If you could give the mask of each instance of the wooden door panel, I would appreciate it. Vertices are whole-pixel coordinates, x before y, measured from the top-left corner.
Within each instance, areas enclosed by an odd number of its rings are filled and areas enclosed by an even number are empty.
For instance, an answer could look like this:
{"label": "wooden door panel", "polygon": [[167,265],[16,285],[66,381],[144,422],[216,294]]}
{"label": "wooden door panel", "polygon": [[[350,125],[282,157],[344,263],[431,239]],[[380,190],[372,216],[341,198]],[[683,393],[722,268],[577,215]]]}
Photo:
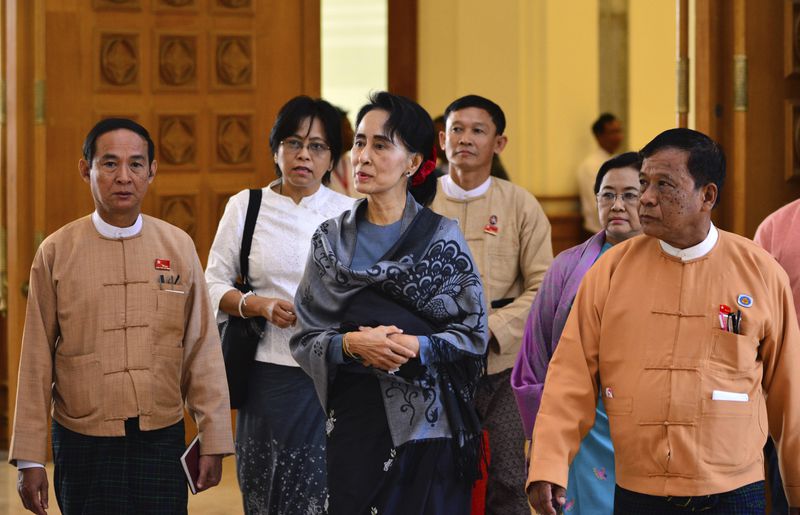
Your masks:
{"label": "wooden door panel", "polygon": [[[83,133],[99,118],[128,115],[147,127],[156,143],[159,171],[144,207],[146,212],[166,219],[189,231],[194,239],[203,263],[215,231],[220,207],[225,205],[219,195],[233,193],[242,188],[265,184],[274,174],[266,136],[279,106],[296,93],[319,94],[304,88],[306,84],[319,84],[319,67],[309,79],[308,60],[319,62],[319,47],[307,48],[303,42],[318,40],[318,35],[310,37],[306,33],[320,30],[318,24],[309,26],[308,10],[318,8],[318,2],[298,2],[230,0],[97,0],[90,3],[76,2],[71,12],[62,6],[47,21],[64,34],[52,34],[65,45],[48,45],[47,77],[57,77],[67,68],[75,68],[75,55],[80,55],[80,74],[72,73],[71,87],[48,91],[48,106],[72,103],[89,109],[59,109],[58,116],[48,123],[48,141],[58,133],[57,153],[49,153],[57,163],[68,162],[67,170],[74,170]],[[57,203],[47,209],[48,233],[92,209],[83,185],[69,172],[47,189],[48,199],[69,192],[69,198],[80,198],[81,202]]]}
{"label": "wooden door panel", "polygon": [[[146,213],[166,219],[190,233],[204,264],[220,217],[229,196],[244,188],[264,186],[275,174],[266,138],[279,107],[295,94],[320,94],[319,0],[43,0],[39,2],[7,0],[6,12],[13,14],[35,46],[13,55],[27,55],[32,62],[9,67],[8,90],[20,110],[9,110],[11,145],[22,154],[8,163],[31,163],[30,169],[14,170],[13,180],[21,182],[14,192],[19,201],[8,206],[16,211],[8,219],[25,234],[13,233],[14,245],[25,245],[94,210],[89,188],[79,177],[77,166],[85,133],[100,119],[115,116],[132,117],[148,129],[157,145],[158,173],[142,206]],[[24,318],[24,302],[13,301],[9,309],[9,356],[16,363]],[[9,260],[9,290],[19,291],[28,272],[32,255]],[[24,120],[19,113],[42,111],[37,121]],[[8,395],[12,413],[16,385],[12,384]],[[35,99],[35,91],[45,91],[41,102]],[[14,384],[17,374],[8,374]],[[16,51],[8,46],[7,56]]]}
{"label": "wooden door panel", "polygon": [[[794,170],[800,170],[800,123],[795,105],[800,104],[800,75],[794,71],[800,60],[800,0],[765,2],[754,0],[696,0],[697,64],[697,129],[709,134],[723,145],[728,159],[728,173],[720,207],[714,219],[720,227],[751,237],[762,220],[773,211],[800,196],[800,178]],[[735,105],[738,98],[742,105]]]}

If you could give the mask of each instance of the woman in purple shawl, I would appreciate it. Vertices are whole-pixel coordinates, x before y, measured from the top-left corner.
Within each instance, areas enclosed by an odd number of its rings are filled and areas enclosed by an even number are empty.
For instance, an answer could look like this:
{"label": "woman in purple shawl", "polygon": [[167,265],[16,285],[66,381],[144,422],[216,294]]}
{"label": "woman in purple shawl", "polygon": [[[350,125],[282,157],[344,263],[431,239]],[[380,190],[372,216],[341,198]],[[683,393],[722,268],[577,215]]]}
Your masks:
{"label": "woman in purple shawl", "polygon": [[[547,369],[557,345],[582,279],[594,262],[612,245],[641,234],[641,226],[638,218],[640,156],[633,151],[605,161],[598,172],[595,186],[600,222],[604,229],[585,242],[569,249],[557,256],[546,274],[527,321],[520,352],[512,372],[511,381],[526,435],[531,436],[542,396]],[[570,515],[584,513],[600,514],[613,512],[613,503],[615,482],[613,449],[610,438],[608,418],[600,397],[594,426],[582,442],[581,446],[570,467],[565,509]]]}

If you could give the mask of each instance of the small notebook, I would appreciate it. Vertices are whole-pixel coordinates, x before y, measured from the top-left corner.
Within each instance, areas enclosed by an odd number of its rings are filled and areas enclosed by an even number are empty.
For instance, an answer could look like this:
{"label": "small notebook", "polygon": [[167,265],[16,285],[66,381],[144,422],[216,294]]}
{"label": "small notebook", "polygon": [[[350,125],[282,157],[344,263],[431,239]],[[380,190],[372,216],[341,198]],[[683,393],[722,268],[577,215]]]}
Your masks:
{"label": "small notebook", "polygon": [[184,472],[192,494],[197,494],[197,481],[199,477],[199,464],[200,450],[199,435],[196,435],[183,454],[180,459]]}

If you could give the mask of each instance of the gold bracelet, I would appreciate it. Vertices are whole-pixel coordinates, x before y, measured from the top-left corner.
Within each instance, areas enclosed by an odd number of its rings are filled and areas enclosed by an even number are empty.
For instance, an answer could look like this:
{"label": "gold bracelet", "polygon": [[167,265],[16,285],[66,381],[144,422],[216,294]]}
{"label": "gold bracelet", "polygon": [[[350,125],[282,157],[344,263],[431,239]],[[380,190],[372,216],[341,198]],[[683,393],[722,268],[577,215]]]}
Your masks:
{"label": "gold bracelet", "polygon": [[343,333],[342,340],[342,348],[344,355],[353,359],[357,361],[361,361],[360,356],[351,352],[350,350],[349,343],[347,340],[347,335],[350,333]]}

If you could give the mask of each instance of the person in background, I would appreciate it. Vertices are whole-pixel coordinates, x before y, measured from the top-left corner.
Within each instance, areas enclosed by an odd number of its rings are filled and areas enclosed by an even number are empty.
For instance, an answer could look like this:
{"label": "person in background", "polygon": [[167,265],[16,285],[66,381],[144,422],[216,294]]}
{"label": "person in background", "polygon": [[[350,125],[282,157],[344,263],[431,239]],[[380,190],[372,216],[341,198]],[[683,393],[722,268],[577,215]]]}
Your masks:
{"label": "person in background", "polygon": [[350,152],[353,142],[354,135],[352,126],[348,117],[347,112],[337,107],[341,122],[341,133],[342,149],[335,167],[327,177],[323,184],[338,193],[354,198],[359,198],[363,197],[355,190],[355,184],[350,161]]}
{"label": "person in background", "polygon": [[[606,161],[597,173],[594,189],[602,231],[583,243],[564,251],[556,257],[546,275],[531,309],[525,329],[521,348],[511,376],[511,382],[521,416],[525,435],[531,437],[540,403],[548,366],[556,348],[582,279],[591,266],[612,246],[641,234],[638,212],[639,200],[639,174],[641,159],[638,153],[629,152]],[[571,515],[602,513],[612,513],[615,481],[613,448],[609,431],[608,417],[600,398],[594,424],[588,435],[582,440],[580,450],[570,466],[565,508]]]}
{"label": "person in background", "polygon": [[595,181],[595,175],[600,166],[619,150],[624,137],[623,127],[620,120],[610,113],[602,113],[592,125],[591,128],[596,144],[595,148],[586,156],[577,169],[577,179],[584,229],[592,235],[602,230],[598,222],[597,205],[593,189]]}
{"label": "person in background", "polygon": [[444,133],[446,125],[444,115],[441,115],[434,118],[435,134],[437,150],[436,155],[437,158],[436,163],[436,169],[439,173],[439,177],[447,174],[449,170],[449,162],[444,147],[439,142],[439,134]]}
{"label": "person in background", "polygon": [[354,200],[332,191],[321,184],[335,166],[342,147],[339,113],[327,101],[300,96],[288,101],[280,110],[268,138],[278,178],[263,189],[249,259],[249,279],[256,295],[244,297],[233,285],[240,272],[240,251],[249,198],[249,190],[240,191],[229,200],[210,251],[206,273],[212,303],[220,323],[230,317],[265,317],[267,325],[258,346],[248,382],[248,393],[245,403],[237,412],[236,437],[237,472],[246,514],[301,515],[322,512],[326,499],[324,414],[318,405],[312,381],[291,356],[288,342],[297,329],[293,301],[311,246],[311,235],[320,223],[351,208]]}
{"label": "person in background", "polygon": [[430,117],[419,105],[403,97],[383,92],[374,94],[358,114],[355,141],[351,156],[358,191],[367,195],[354,209],[322,224],[312,238],[312,252],[295,299],[299,328],[291,341],[292,354],[314,381],[320,401],[327,411],[327,459],[331,515],[468,515],[472,485],[479,473],[480,425],[474,406],[475,389],[485,366],[487,322],[480,278],[467,245],[455,222],[424,208],[435,192],[434,128]]}
{"label": "person in background", "polygon": [[486,486],[486,514],[529,515],[530,510],[524,493],[525,471],[524,443],[525,439],[510,384],[511,368],[517,355],[530,307],[552,258],[550,224],[537,200],[526,190],[507,181],[491,176],[493,156],[502,152],[506,144],[504,112],[495,102],[476,95],[469,95],[453,101],[445,111],[446,131],[439,136],[450,161],[449,174],[438,179],[436,196],[431,206],[433,211],[458,221],[472,252],[483,282],[489,308],[488,328],[489,332],[488,375],[481,379],[476,403],[489,439],[490,461]]}
{"label": "person in background", "polygon": [[222,457],[233,452],[228,391],[220,341],[200,263],[192,239],[181,230],[161,220],[140,213],[143,200],[156,175],[155,146],[146,129],[130,119],[112,118],[100,121],[87,133],[78,170],[94,197],[95,212],[61,227],[42,242],[33,260],[19,371],[16,406],[9,460],[19,468],[18,491],[26,510],[42,515],[49,509],[48,482],[44,464],[47,457],[48,415],[52,415],[52,441],[56,498],[63,514],[179,514],[187,512],[187,483],[179,460],[185,449],[184,405],[198,425],[200,440],[198,491],[218,485],[222,472]]}
{"label": "person in background", "polygon": [[[769,215],[759,226],[754,237],[754,241],[771,254],[778,262],[786,272],[789,278],[798,319],[800,320],[800,240],[797,236],[800,232],[800,199],[792,202]],[[785,496],[774,442],[770,438],[765,447],[765,451],[770,478],[772,509],[773,513],[778,514],[786,513],[788,509],[788,504]]]}
{"label": "person in background", "polygon": [[800,381],[795,371],[800,355],[800,335],[788,277],[772,257],[750,240],[715,228],[710,213],[717,204],[725,179],[725,157],[719,145],[701,132],[678,127],[659,134],[642,149],[639,218],[645,234],[612,247],[585,275],[548,370],[532,440],[528,492],[533,508],[543,515],[554,515],[564,504],[570,461],[594,423],[598,394],[602,396],[612,431],[616,465],[615,514],[682,514],[699,511],[710,515],[763,514],[765,509],[763,447],[769,434],[775,440],[784,474],[784,486],[792,514],[800,513]]}

